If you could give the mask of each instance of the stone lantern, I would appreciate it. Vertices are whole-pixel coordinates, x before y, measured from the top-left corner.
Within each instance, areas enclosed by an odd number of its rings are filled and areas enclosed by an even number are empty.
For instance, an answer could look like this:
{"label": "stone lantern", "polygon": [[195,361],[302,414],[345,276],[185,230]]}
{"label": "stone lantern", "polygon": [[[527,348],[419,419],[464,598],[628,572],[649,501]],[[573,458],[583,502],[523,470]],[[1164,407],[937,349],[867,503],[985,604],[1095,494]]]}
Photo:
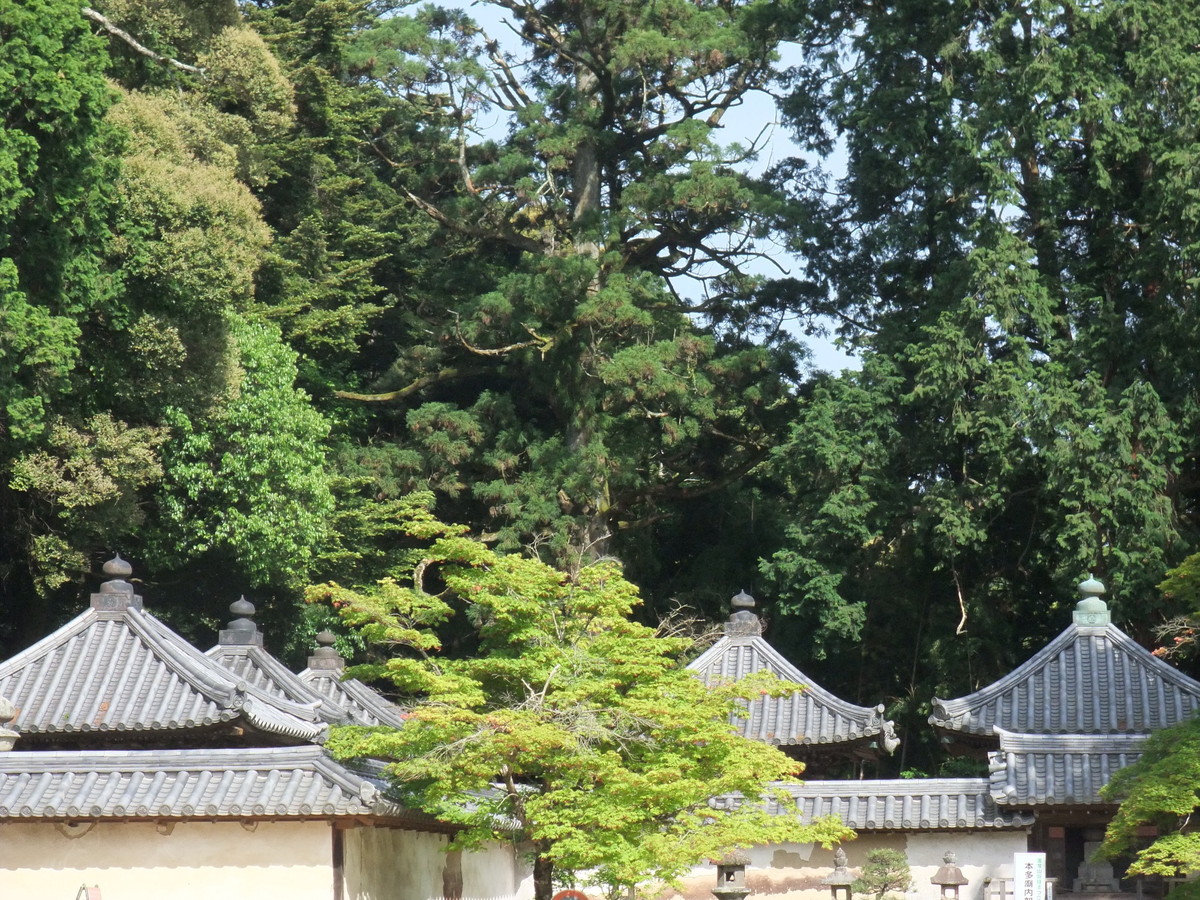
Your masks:
{"label": "stone lantern", "polygon": [[746,883],[746,868],[750,859],[742,853],[733,853],[716,862],[717,870],[717,885],[712,890],[713,895],[720,900],[742,900],[751,892]]}
{"label": "stone lantern", "polygon": [[962,871],[955,863],[955,855],[953,851],[947,851],[944,857],[944,863],[931,878],[932,883],[940,886],[942,900],[958,900],[960,888],[968,883],[968,879],[964,875]]}
{"label": "stone lantern", "polygon": [[832,900],[851,900],[852,890],[851,886],[855,878],[849,871],[847,865],[848,859],[844,849],[839,846],[834,855],[834,871],[821,882],[829,887]]}

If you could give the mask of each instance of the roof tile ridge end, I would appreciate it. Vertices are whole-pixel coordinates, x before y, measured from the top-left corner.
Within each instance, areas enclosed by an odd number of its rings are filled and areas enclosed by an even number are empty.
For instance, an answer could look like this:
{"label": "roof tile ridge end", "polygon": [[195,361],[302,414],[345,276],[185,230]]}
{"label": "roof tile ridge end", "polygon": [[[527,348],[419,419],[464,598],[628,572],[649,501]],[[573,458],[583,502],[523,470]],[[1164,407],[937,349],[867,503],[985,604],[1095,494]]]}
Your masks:
{"label": "roof tile ridge end", "polygon": [[332,756],[328,751],[321,750],[320,755],[316,762],[315,767],[336,783],[354,793],[365,803],[370,804],[383,797],[382,792],[377,788],[365,777],[354,772]]}

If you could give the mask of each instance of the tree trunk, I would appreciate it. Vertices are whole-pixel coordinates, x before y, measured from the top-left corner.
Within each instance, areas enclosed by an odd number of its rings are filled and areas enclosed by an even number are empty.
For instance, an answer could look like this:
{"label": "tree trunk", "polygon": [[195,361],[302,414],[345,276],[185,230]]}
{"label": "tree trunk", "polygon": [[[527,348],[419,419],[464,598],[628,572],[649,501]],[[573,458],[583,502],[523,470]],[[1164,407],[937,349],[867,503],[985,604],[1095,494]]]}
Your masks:
{"label": "tree trunk", "polygon": [[576,63],[575,86],[581,111],[576,114],[588,131],[576,146],[572,167],[572,225],[575,231],[576,251],[595,257],[599,256],[600,247],[596,240],[597,219],[600,209],[601,197],[600,186],[601,172],[594,118],[594,112],[598,106],[596,94],[599,89],[599,80],[596,73],[581,63]]}
{"label": "tree trunk", "polygon": [[[601,167],[596,134],[590,131],[576,145],[572,168],[573,196],[572,221],[576,253],[598,259],[602,252],[598,232],[601,209]],[[606,460],[594,460],[598,473],[594,491],[582,504],[586,523],[579,538],[579,564],[583,565],[608,554],[611,542],[609,523],[610,496]],[[594,108],[598,106],[596,94],[600,86],[596,73],[582,64],[576,64],[575,85],[581,107]],[[580,451],[590,442],[592,434],[587,411],[581,411],[582,419],[568,435],[568,442],[573,450]],[[600,290],[602,275],[599,268],[588,290],[592,294]],[[590,115],[582,118],[593,125]],[[589,28],[595,24],[589,19]]]}
{"label": "tree trunk", "polygon": [[549,844],[543,841],[535,842],[535,852],[533,874],[535,900],[552,900],[554,891],[553,878],[553,862],[546,854],[549,849]]}

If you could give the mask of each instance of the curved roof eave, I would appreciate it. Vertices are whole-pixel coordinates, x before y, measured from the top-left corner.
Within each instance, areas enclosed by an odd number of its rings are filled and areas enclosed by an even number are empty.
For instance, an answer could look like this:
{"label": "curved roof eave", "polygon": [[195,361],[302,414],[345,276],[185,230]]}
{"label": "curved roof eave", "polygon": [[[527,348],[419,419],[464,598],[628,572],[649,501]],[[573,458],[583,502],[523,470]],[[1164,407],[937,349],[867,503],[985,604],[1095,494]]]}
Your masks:
{"label": "curved roof eave", "polygon": [[[1081,692],[1111,692],[1113,697],[1102,697],[1096,693],[1072,703],[1066,701],[1041,709],[1039,733],[1081,733],[1089,730],[1082,727],[1083,720],[1094,720],[1096,733],[1147,732],[1176,722],[1200,708],[1200,684],[1147,651],[1114,625],[1088,626],[1072,624],[1027,661],[991,684],[963,697],[947,700],[935,697],[929,723],[944,731],[990,737],[995,727],[1014,732],[1035,732],[1031,722],[1017,722],[1018,716],[1033,717],[1032,711],[1018,708],[1017,698],[1019,690],[1037,696],[1045,692],[1035,689],[1032,683],[1052,666],[1069,676]],[[1118,670],[1127,674],[1128,686],[1109,675]],[[1116,710],[1125,710],[1123,719],[1106,723],[1099,720],[1122,715]],[[1150,680],[1157,682],[1151,698]],[[1067,688],[1056,683],[1058,694]],[[1133,684],[1135,676],[1140,677],[1140,684]],[[1098,645],[1107,640],[1107,649]],[[994,705],[998,712],[988,711]]]}
{"label": "curved roof eave", "polygon": [[[899,743],[892,722],[883,718],[884,706],[864,707],[845,701],[812,680],[786,659],[759,635],[726,635],[687,666],[710,682],[715,677],[729,677],[734,680],[759,671],[769,671],[782,681],[792,682],[802,686],[801,694],[812,699],[819,712],[816,717],[832,727],[812,729],[795,727],[785,737],[761,727],[756,734],[746,733],[756,719],[755,708],[765,706],[772,698],[750,701],[750,714],[744,719],[746,736],[779,744],[828,745],[860,741],[864,738],[879,737],[886,752],[891,753]],[[725,660],[736,655],[731,664],[727,665]],[[834,724],[839,719],[844,723],[841,727]]]}
{"label": "curved roof eave", "polygon": [[328,724],[341,724],[349,721],[348,712],[330,698],[324,696],[307,684],[281,662],[264,649],[255,645],[230,646],[218,644],[203,654],[209,659],[244,680],[248,687],[253,687],[271,697],[277,706],[294,715],[306,719],[313,716]]}

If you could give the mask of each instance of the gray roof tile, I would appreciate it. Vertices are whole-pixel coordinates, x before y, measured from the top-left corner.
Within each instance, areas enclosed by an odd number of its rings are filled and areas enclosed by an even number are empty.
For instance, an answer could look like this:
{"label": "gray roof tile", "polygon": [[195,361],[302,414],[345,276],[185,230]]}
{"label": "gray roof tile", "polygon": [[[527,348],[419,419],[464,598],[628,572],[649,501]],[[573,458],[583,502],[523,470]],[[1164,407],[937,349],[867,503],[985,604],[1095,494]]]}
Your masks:
{"label": "gray roof tile", "polygon": [[264,649],[258,646],[218,644],[206,652],[205,656],[232,672],[240,679],[275,698],[289,702],[315,706],[322,721],[331,724],[346,724],[352,721],[349,712],[332,697],[317,691]]}
{"label": "gray roof tile", "polygon": [[428,818],[408,812],[385,798],[374,783],[331,759],[319,746],[306,746],[253,749],[118,751],[75,751],[11,752],[0,755],[0,819],[66,819],[147,818],[200,819],[261,817],[306,818],[371,815],[424,820]]}
{"label": "gray roof tile", "polygon": [[1071,625],[1027,662],[994,683],[967,696],[952,700],[934,699],[934,710],[928,721],[941,729],[991,737],[994,728],[1025,734],[1088,734],[1145,733],[1180,722],[1200,710],[1200,684],[1157,658],[1113,625],[1091,626]]}
{"label": "gray roof tile", "polygon": [[[1031,825],[1034,817],[1025,811],[999,809],[990,795],[988,780],[983,778],[960,778],[956,779],[910,779],[843,781],[811,781],[784,787],[797,801],[802,821],[807,824],[818,818],[833,816],[855,830],[894,830],[1012,829]],[[742,801],[736,797],[722,797],[713,802],[719,807],[736,805]],[[771,801],[767,807],[777,814],[781,811],[777,803]]]}
{"label": "gray roof tile", "polygon": [[1000,731],[1000,750],[989,753],[990,793],[995,802],[1002,805],[1074,805],[1105,804],[1099,793],[1115,772],[1139,759],[1147,735],[1027,735]]}
{"label": "gray roof tile", "polygon": [[308,667],[297,677],[320,695],[328,698],[346,711],[354,724],[370,726],[385,725],[398,728],[403,725],[403,711],[377,691],[357,680],[345,677],[345,662],[334,646],[336,638],[330,631],[323,631],[316,636],[317,647],[308,659]]}
{"label": "gray roof tile", "polygon": [[352,723],[370,726],[385,725],[398,728],[403,725],[403,710],[389,701],[376,690],[356,679],[346,678],[341,670],[307,668],[300,673],[298,678],[318,693],[343,709]]}
{"label": "gray roof tile", "polygon": [[238,720],[258,730],[302,741],[322,740],[326,730],[317,713],[318,703],[294,702],[269,694],[210,660],[156,618],[142,610],[137,604],[106,611],[93,607],[31,647],[0,664],[0,696],[8,697],[19,710],[13,726],[24,734],[49,738],[111,732],[174,732]]}
{"label": "gray roof tile", "polygon": [[872,708],[857,706],[839,698],[811,680],[776,651],[758,634],[727,634],[687,667],[697,672],[710,684],[719,681],[735,681],[753,673],[768,670],[782,680],[801,684],[805,689],[780,698],[767,696],[749,702],[749,715],[736,723],[744,737],[776,745],[829,745],[877,742],[889,753],[899,744],[892,722],[883,719],[883,705]]}

